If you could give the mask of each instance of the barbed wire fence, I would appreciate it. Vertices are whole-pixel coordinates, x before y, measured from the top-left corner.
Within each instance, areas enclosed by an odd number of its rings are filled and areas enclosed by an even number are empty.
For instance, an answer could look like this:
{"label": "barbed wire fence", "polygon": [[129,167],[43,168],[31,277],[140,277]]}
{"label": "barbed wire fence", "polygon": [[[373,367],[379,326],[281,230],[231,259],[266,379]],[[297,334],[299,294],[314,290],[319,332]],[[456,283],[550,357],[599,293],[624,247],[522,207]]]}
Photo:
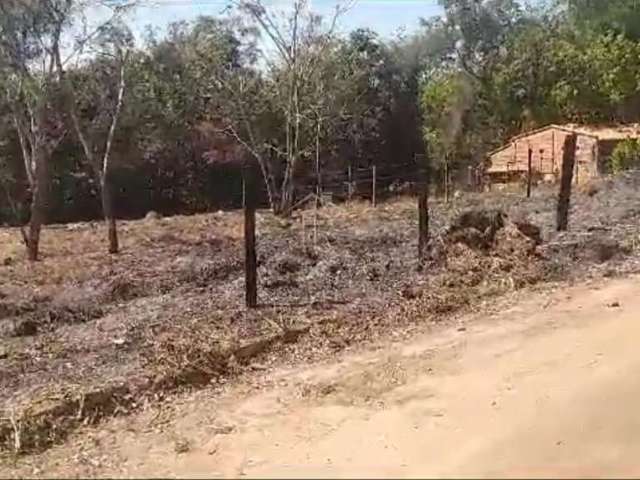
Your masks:
{"label": "barbed wire fence", "polygon": [[[320,212],[323,207],[354,202],[368,202],[371,208],[376,208],[380,203],[403,196],[410,196],[419,200],[415,206],[420,218],[419,232],[422,250],[428,236],[428,200],[429,192],[437,191],[438,178],[432,178],[433,172],[428,172],[425,155],[416,154],[411,161],[397,164],[388,164],[380,166],[374,164],[364,167],[350,167],[321,172],[323,175],[309,175],[296,188],[296,201],[289,211],[298,211],[295,221],[299,222],[303,246],[317,245],[326,219]],[[479,187],[478,177],[476,169],[469,169],[466,179],[460,187],[473,190]],[[267,199],[265,184],[261,181],[259,197]],[[243,183],[242,206],[246,205],[247,194]]]}
{"label": "barbed wire fence", "polygon": [[[416,207],[419,219],[416,230],[418,238],[418,247],[417,256],[421,266],[429,239],[429,196],[432,172],[426,157],[422,155],[415,155],[412,161],[401,164],[386,165],[380,173],[376,164],[365,167],[356,168],[348,167],[346,172],[325,172],[319,176],[317,171],[314,182],[310,176],[308,182],[296,188],[298,202],[293,205],[291,212],[299,208],[299,215],[301,242],[303,248],[318,246],[320,239],[320,207],[332,205],[338,201],[351,202],[357,198],[369,200],[371,207],[376,209],[379,199],[411,194],[417,197],[418,201]],[[255,206],[254,199],[259,195],[266,199],[266,186],[261,181],[261,192],[251,179],[253,175],[247,171],[243,173],[242,190],[242,202],[245,215],[246,305],[250,308],[256,307],[257,289],[256,237]],[[469,185],[473,185],[472,170],[469,169]],[[301,209],[308,205],[313,205],[312,209]],[[327,215],[322,219],[327,222]]]}
{"label": "barbed wire fence", "polygon": [[[302,181],[296,188],[296,201],[292,210],[315,202],[322,206],[335,203],[341,203],[358,200],[368,200],[374,208],[381,202],[391,198],[409,195],[417,195],[424,186],[426,170],[424,166],[424,155],[416,154],[412,161],[399,164],[388,164],[381,166],[373,164],[369,166],[323,172],[319,185],[315,175],[306,182]],[[481,188],[481,181],[475,168],[467,167],[465,178],[449,183],[456,189],[463,189],[475,191]],[[430,180],[432,196],[438,196],[441,190],[443,181],[431,172]],[[258,193],[259,198],[266,199],[267,195],[265,184],[261,182]],[[243,183],[240,195],[242,207],[245,203],[245,188]]]}

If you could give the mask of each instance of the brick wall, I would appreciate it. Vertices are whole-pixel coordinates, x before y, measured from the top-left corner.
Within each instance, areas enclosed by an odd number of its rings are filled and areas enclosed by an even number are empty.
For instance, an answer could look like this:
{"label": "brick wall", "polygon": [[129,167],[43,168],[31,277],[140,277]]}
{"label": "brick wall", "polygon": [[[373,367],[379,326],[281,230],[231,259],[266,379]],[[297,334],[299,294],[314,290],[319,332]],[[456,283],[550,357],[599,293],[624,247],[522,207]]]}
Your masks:
{"label": "brick wall", "polygon": [[[521,172],[525,175],[528,170],[528,158],[530,148],[532,152],[532,171],[540,177],[558,178],[560,174],[565,138],[571,133],[557,128],[548,128],[533,134],[516,139],[507,147],[491,155],[491,165],[488,170],[488,174],[511,173]],[[578,135],[577,142],[575,177],[577,182],[581,182],[588,178],[598,175],[597,158],[597,139],[586,135]]]}

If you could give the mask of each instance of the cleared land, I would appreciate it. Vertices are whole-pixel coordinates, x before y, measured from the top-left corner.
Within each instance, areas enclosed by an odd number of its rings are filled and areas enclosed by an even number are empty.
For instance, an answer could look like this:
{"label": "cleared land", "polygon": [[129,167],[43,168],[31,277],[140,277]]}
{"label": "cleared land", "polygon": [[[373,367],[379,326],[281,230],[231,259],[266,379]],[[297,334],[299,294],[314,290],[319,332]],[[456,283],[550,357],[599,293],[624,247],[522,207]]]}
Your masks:
{"label": "cleared land", "polygon": [[637,477],[640,473],[637,458],[640,430],[636,407],[640,399],[638,340],[640,333],[640,277],[602,281],[519,298],[494,315],[477,314],[461,317],[456,325],[405,341],[376,343],[372,348],[312,367],[282,368],[257,374],[217,395],[208,390],[176,397],[172,402],[79,431],[65,445],[52,448],[43,455],[21,458],[5,470],[6,474],[19,476],[230,477],[270,478],[367,477],[387,478],[462,477],[580,478],[591,477]]}
{"label": "cleared land", "polygon": [[[247,312],[242,305],[243,291],[241,216],[233,212],[122,223],[123,254],[113,257],[104,255],[103,230],[99,223],[49,227],[44,235],[43,262],[30,266],[23,259],[16,230],[0,229],[0,340],[0,399],[2,403],[0,438],[8,463],[13,452],[36,453],[63,441],[74,429],[138,411],[148,412],[179,391],[205,386],[208,393],[219,391],[234,378],[250,377],[258,372],[333,358],[341,352],[389,338],[401,339],[451,320],[468,310],[495,308],[495,297],[575,278],[611,276],[637,271],[640,222],[640,176],[635,173],[600,182],[596,188],[575,194],[570,234],[553,233],[554,191],[539,189],[531,200],[507,194],[468,195],[448,206],[437,204],[433,208],[434,258],[421,270],[416,259],[416,201],[402,200],[373,208],[360,204],[322,209],[319,213],[317,243],[313,243],[313,212],[305,212],[305,229],[299,216],[285,222],[263,212],[259,219],[260,309]],[[500,233],[490,245],[478,245],[465,236],[452,244],[441,235],[452,220],[469,207],[504,210],[513,219],[526,220],[542,228],[543,243],[532,249],[525,239]]]}

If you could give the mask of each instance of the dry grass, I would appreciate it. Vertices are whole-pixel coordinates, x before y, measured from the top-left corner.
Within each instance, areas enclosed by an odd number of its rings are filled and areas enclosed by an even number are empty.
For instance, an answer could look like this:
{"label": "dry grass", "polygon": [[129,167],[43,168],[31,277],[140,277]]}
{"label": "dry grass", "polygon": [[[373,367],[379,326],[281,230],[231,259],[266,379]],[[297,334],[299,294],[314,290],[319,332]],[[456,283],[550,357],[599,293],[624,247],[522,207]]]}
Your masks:
{"label": "dry grass", "polygon": [[152,220],[132,221],[121,221],[119,225],[123,255],[116,257],[106,255],[106,231],[101,222],[45,226],[42,237],[41,254],[43,261],[33,264],[24,263],[25,254],[18,228],[0,229],[0,259],[10,259],[11,267],[5,272],[10,280],[20,281],[26,279],[32,284],[41,285],[73,281],[83,281],[91,278],[105,268],[116,268],[126,262],[140,261],[151,262],[158,260],[154,254],[162,254],[177,247],[199,247],[217,239],[240,239],[242,234],[242,226],[237,215],[224,214],[180,216]]}
{"label": "dry grass", "polygon": [[[43,260],[33,265],[26,262],[17,229],[0,229],[0,418],[0,445],[15,450],[16,428],[20,429],[20,451],[47,447],[80,423],[97,421],[104,415],[120,414],[163,397],[168,390],[207,383],[240,372],[258,356],[267,363],[308,361],[427,322],[440,322],[461,309],[477,305],[480,301],[543,281],[596,271],[605,274],[634,267],[629,255],[637,253],[640,211],[640,177],[630,176],[600,184],[598,192],[576,193],[570,234],[553,233],[554,191],[538,190],[531,200],[512,194],[468,195],[448,205],[434,202],[431,215],[435,257],[422,269],[417,260],[417,216],[415,199],[398,199],[373,208],[366,201],[299,212],[286,221],[263,211],[258,214],[260,308],[249,312],[243,306],[242,216],[237,212],[120,222],[122,253],[113,257],[105,254],[105,231],[100,223],[48,226],[43,233]],[[445,241],[446,228],[458,214],[471,207],[503,209],[511,218],[528,219],[542,228],[544,244],[532,252],[515,237],[498,237],[487,250]],[[36,329],[20,336],[15,331],[26,322]],[[44,399],[47,409],[37,409]]]}

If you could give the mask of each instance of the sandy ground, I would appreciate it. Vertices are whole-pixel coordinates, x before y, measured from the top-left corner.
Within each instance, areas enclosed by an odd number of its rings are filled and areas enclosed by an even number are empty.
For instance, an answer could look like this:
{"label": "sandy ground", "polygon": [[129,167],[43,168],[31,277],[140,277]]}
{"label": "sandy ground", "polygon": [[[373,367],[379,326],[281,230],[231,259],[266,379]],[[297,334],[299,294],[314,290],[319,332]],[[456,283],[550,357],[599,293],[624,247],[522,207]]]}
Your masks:
{"label": "sandy ground", "polygon": [[233,386],[220,396],[204,391],[177,399],[170,407],[153,408],[129,418],[119,418],[75,434],[66,444],[54,448],[39,457],[27,457],[3,470],[9,474],[183,477],[484,477],[640,477],[640,353],[640,276],[572,287],[551,293],[539,293],[494,316],[471,315],[450,328],[405,342],[388,343],[357,354],[347,354],[335,363],[265,373],[261,384]]}

